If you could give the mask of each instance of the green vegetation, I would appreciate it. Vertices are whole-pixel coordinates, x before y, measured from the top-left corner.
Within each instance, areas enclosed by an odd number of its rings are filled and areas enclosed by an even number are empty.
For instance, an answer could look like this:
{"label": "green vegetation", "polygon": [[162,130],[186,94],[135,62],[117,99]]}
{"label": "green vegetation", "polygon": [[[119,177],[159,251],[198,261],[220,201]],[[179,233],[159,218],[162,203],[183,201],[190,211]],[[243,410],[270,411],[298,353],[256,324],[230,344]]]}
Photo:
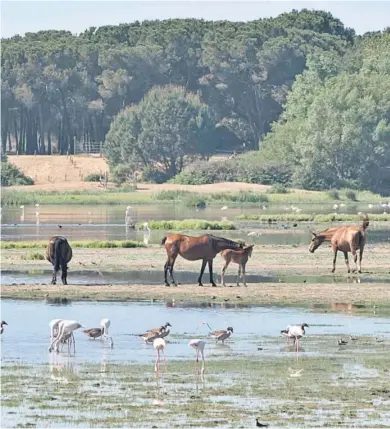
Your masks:
{"label": "green vegetation", "polygon": [[[296,213],[287,213],[285,214],[270,214],[248,215],[243,214],[237,217],[237,219],[242,220],[257,220],[262,222],[266,222],[293,221],[322,222],[350,221],[353,222],[361,222],[361,219],[357,215],[349,214],[338,214],[330,213],[332,214],[315,215]],[[369,214],[370,221],[390,221],[390,214]]]}
{"label": "green vegetation", "polygon": [[33,185],[34,181],[30,177],[23,175],[25,174],[21,171],[14,165],[8,162],[6,155],[2,155],[1,158],[0,169],[1,167],[1,186],[4,187],[15,185]]}
{"label": "green vegetation", "polygon": [[[77,248],[136,248],[145,247],[144,243],[132,241],[71,241],[70,243],[72,247]],[[22,242],[0,241],[0,249],[13,249],[36,248],[46,248],[48,244],[48,241],[30,242]],[[28,259],[45,259],[40,257],[35,257],[33,258],[25,258]]]}
{"label": "green vegetation", "polygon": [[82,179],[87,182],[100,182],[101,178],[102,177],[100,173],[92,173],[88,175]]}
{"label": "green vegetation", "polygon": [[[148,221],[149,226],[152,230],[156,229],[163,230],[228,230],[235,230],[236,228],[233,222],[225,221],[211,221],[195,219],[185,219],[187,220],[179,221],[174,220],[166,221]],[[136,225],[140,230],[143,225],[142,221]]]}
{"label": "green vegetation", "polygon": [[[25,255],[22,255],[21,259],[26,260],[44,260],[45,258],[45,257],[42,253],[36,252],[30,252]],[[8,247],[3,247],[6,248]]]}
{"label": "green vegetation", "polygon": [[290,192],[290,191],[286,186],[276,183],[278,184],[273,185],[270,189],[267,190],[267,193],[272,194],[286,194]]}

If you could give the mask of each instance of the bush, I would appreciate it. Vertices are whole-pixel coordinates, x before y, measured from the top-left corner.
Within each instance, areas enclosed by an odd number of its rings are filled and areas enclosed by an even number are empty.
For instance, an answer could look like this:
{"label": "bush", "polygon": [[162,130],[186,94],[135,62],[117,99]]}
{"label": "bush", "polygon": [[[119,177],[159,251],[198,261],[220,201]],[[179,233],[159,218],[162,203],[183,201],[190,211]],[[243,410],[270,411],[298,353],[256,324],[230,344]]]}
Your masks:
{"label": "bush", "polygon": [[250,191],[240,191],[237,193],[219,193],[211,194],[210,199],[213,201],[228,201],[242,203],[259,203],[268,202],[268,198],[266,194],[262,193],[257,193]]}
{"label": "bush", "polygon": [[340,195],[338,191],[334,189],[332,189],[327,192],[327,193],[330,198],[334,200],[338,200],[340,199]]}
{"label": "bush", "polygon": [[289,166],[281,164],[262,164],[260,159],[251,153],[236,157],[235,159],[223,161],[198,161],[189,165],[179,174],[174,177],[170,182],[178,184],[195,185],[209,184],[223,182],[238,182],[255,183],[269,185],[277,183],[288,185],[291,181],[292,172]]}
{"label": "bush", "polygon": [[155,183],[159,184],[164,183],[169,179],[169,175],[165,172],[153,167],[149,166],[144,168],[141,175],[142,181],[147,182]]}
{"label": "bush", "polygon": [[116,184],[121,185],[126,182],[134,180],[133,179],[134,169],[131,167],[127,165],[120,164],[113,168],[111,172],[113,180]]}
{"label": "bush", "polygon": [[21,171],[14,165],[8,162],[7,156],[2,156],[1,161],[1,186],[24,185],[33,185],[34,181],[29,177],[24,175],[25,174]]}
{"label": "bush", "polygon": [[281,184],[276,184],[271,187],[271,188],[267,190],[267,193],[272,194],[286,194],[290,192],[288,188],[285,186]]}
{"label": "bush", "polygon": [[351,190],[346,190],[345,194],[346,198],[350,200],[355,202],[357,201],[357,197],[355,192]]}
{"label": "bush", "polygon": [[43,254],[38,252],[29,252],[28,254],[24,255],[21,256],[21,259],[26,260],[44,260],[45,258]]}
{"label": "bush", "polygon": [[102,175],[99,173],[94,173],[87,175],[83,180],[87,182],[100,182]]}
{"label": "bush", "polygon": [[[149,226],[151,230],[157,229],[162,230],[227,230],[235,230],[236,228],[233,222],[225,221],[210,221],[198,219],[187,219],[180,221],[173,220],[165,221],[149,221]],[[142,229],[143,225],[143,222],[138,222],[136,226],[138,229]]]}

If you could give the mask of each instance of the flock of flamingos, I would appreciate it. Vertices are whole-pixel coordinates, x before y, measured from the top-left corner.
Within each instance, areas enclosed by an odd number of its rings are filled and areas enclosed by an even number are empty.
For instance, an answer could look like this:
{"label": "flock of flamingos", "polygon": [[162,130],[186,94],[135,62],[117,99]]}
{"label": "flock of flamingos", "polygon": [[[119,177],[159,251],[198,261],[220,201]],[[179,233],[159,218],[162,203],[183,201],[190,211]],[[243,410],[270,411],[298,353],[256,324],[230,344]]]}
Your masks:
{"label": "flock of flamingos", "polygon": [[[243,283],[246,287],[245,274],[246,264],[253,251],[253,245],[245,246],[245,244],[209,234],[195,237],[179,234],[170,234],[163,238],[161,244],[166,248],[167,260],[164,266],[164,281],[166,286],[170,286],[168,279],[168,272],[175,287],[178,283],[174,280],[173,268],[178,255],[190,261],[203,260],[198,281],[199,286],[203,286],[202,277],[208,263],[211,286],[216,287],[213,277],[213,260],[220,252],[225,262],[221,275],[223,287],[225,286],[224,273],[231,262],[239,265],[237,282],[238,286],[241,271],[243,275]],[[363,223],[359,226],[342,226],[330,228],[313,234],[309,249],[312,254],[323,242],[330,241],[333,253],[333,272],[335,271],[337,252],[341,251],[344,255],[348,273],[350,272],[348,253],[352,254],[356,266],[355,270],[361,273],[361,265],[364,247],[366,242],[369,220],[367,215],[361,214]],[[46,253],[46,258],[53,266],[52,284],[56,284],[57,274],[61,268],[61,277],[63,284],[67,285],[67,265],[72,258],[72,250],[66,238],[62,236],[55,236],[50,238]],[[75,353],[75,341],[73,332],[83,327],[78,321],[72,320],[55,319],[50,322],[51,343],[48,350],[58,352],[66,342],[70,354],[72,345]],[[153,344],[156,354],[155,370],[158,374],[162,355],[165,364],[165,354],[166,342],[164,338],[169,335],[171,326],[168,322],[164,325],[140,335],[146,343]],[[101,319],[100,328],[87,329],[83,331],[88,337],[95,339],[108,340],[112,349],[114,340],[107,334],[111,323],[109,319]],[[299,325],[289,325],[280,333],[288,339],[293,339],[297,352],[299,348],[299,339],[305,335],[305,327],[309,326],[304,323]],[[199,372],[198,363],[201,356],[202,362],[200,374],[204,374],[204,351],[206,343],[203,339],[196,338],[191,340],[187,345],[195,350],[195,373]],[[209,336],[217,341],[223,342],[233,334],[233,328],[229,327],[225,330],[212,331],[207,322],[201,322],[209,327],[210,331]],[[3,333],[6,322],[1,321],[1,334]]]}

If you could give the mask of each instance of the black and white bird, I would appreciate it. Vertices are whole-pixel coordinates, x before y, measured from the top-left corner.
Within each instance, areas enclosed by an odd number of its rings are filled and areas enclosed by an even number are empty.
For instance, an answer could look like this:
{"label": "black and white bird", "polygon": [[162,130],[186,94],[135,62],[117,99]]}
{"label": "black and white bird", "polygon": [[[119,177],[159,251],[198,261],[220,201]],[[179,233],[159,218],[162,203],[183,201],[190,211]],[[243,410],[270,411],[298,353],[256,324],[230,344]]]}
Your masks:
{"label": "black and white bird", "polygon": [[0,330],[0,336],[4,331],[4,327],[2,326],[7,325],[8,325],[5,321],[1,321]]}
{"label": "black and white bird", "polygon": [[224,344],[224,341],[228,338],[230,337],[233,332],[233,328],[232,327],[228,327],[227,330],[221,330],[213,331],[209,333],[209,336],[217,340],[215,342],[222,341],[222,344]]}
{"label": "black and white bird", "polygon": [[285,330],[280,331],[280,333],[289,339],[292,338],[294,339],[294,343],[296,346],[297,351],[298,351],[299,345],[299,339],[303,337],[305,334],[305,327],[309,327],[308,323],[304,323],[300,325],[288,325]]}

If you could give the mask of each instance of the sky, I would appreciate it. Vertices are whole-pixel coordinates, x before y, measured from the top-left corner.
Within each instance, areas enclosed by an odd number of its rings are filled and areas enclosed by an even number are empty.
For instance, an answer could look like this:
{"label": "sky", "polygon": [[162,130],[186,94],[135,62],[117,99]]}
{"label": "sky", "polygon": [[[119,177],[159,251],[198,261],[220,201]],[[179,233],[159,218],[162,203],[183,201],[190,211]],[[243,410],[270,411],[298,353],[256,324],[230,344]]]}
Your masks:
{"label": "sky", "polygon": [[76,0],[55,0],[41,1],[27,0],[23,1],[15,0],[1,0],[1,37],[10,37],[16,34],[23,35],[27,32],[33,32],[52,29],[59,30],[67,30],[77,34],[92,26],[115,25],[121,23],[146,20],[176,18],[202,18],[208,20],[219,20],[246,21],[261,18],[274,17],[284,12],[302,8],[326,10],[343,22],[345,26],[354,28],[357,34],[362,34],[368,31],[382,30],[390,25],[390,1],[336,1],[280,1],[276,0],[260,1],[199,0],[195,1],[185,0],[169,1],[157,0],[151,1],[147,0],[137,1],[126,0],[122,1]]}

